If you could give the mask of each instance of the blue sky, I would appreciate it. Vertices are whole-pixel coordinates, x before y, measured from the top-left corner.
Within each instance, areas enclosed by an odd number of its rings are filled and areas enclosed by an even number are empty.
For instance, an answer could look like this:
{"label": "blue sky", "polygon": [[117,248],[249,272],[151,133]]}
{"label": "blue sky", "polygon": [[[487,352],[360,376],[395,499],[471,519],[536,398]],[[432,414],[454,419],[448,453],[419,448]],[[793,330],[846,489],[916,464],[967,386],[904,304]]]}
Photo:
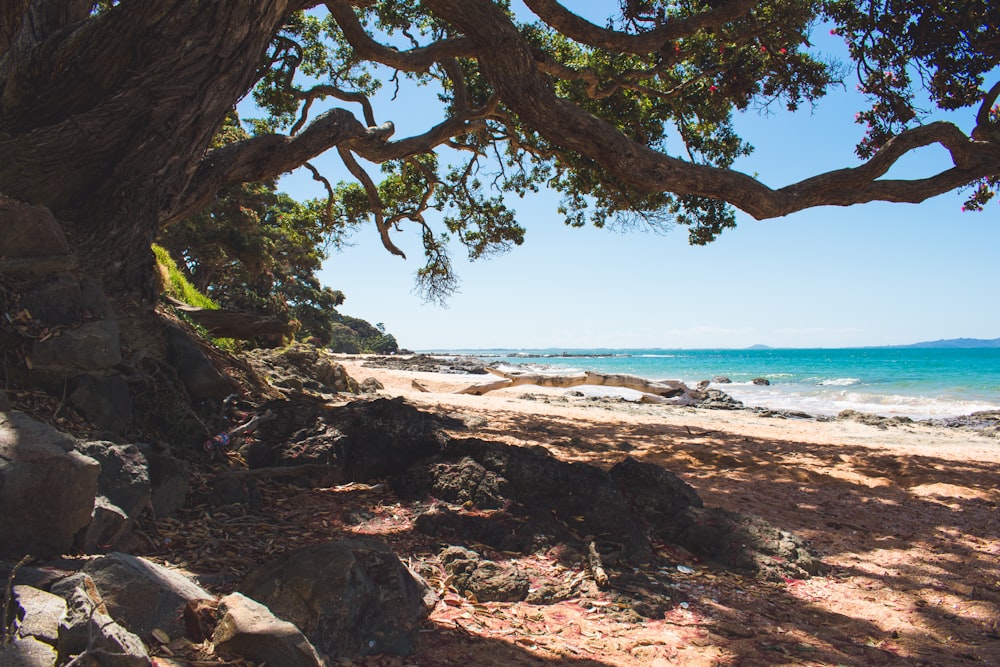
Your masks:
{"label": "blue sky", "polygon": [[[763,344],[779,347],[841,347],[896,344],[951,337],[1000,338],[1000,310],[998,302],[1000,227],[996,202],[981,213],[961,213],[962,193],[940,196],[919,205],[885,204],[812,209],[780,219],[757,221],[738,213],[738,226],[705,248],[689,246],[684,226],[662,234],[566,228],[556,214],[558,195],[544,193],[511,203],[527,233],[524,245],[501,257],[469,263],[460,247],[453,248],[453,264],[461,279],[460,291],[444,307],[423,302],[414,290],[414,273],[423,264],[417,236],[409,232],[396,237],[409,258],[405,261],[384,251],[373,225],[356,233],[351,246],[327,259],[319,278],[348,296],[341,312],[383,325],[408,349],[648,347],[679,348],[734,347]],[[756,150],[736,166],[775,187],[828,170],[858,164],[853,151],[862,129],[852,121],[863,101],[851,90],[834,90],[813,110],[762,116],[754,112],[738,116],[738,126]],[[440,117],[421,91],[403,90],[397,102],[376,104],[377,121],[394,120],[398,137],[421,131]],[[945,151],[929,147],[897,166],[890,176],[929,175],[947,165]],[[299,198],[323,196],[307,173],[294,173],[281,180],[278,187]],[[346,178],[334,155],[314,161],[333,178]],[[823,28],[813,39],[827,52],[840,47]],[[949,118],[968,131],[972,114]]]}

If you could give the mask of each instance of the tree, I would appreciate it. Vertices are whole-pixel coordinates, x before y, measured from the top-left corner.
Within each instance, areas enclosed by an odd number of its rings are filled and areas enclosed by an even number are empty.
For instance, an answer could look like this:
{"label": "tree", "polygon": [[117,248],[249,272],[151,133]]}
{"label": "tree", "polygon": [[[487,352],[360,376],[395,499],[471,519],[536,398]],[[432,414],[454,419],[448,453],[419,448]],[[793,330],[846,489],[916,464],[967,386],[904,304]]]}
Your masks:
{"label": "tree", "polygon": [[[180,261],[180,267],[195,288],[210,297],[222,308],[248,311],[277,317],[284,321],[296,320],[300,337],[315,337],[328,344],[337,315],[335,308],[344,302],[343,293],[321,285],[316,275],[327,256],[327,245],[339,243],[342,230],[331,227],[320,202],[300,203],[277,191],[273,181],[227,185],[218,192],[210,208],[161,229],[157,241]],[[233,115],[213,142],[217,147],[249,137]]]}
{"label": "tree", "polygon": [[[372,221],[390,253],[402,254],[392,237],[404,222],[420,227],[427,262],[417,275],[432,297],[454,288],[445,240],[454,235],[477,258],[521,243],[524,233],[502,196],[548,187],[561,191],[566,222],[680,223],[690,225],[692,242],[705,243],[734,223],[732,205],[759,219],[784,215],[810,207],[874,201],[915,202],[959,188],[973,188],[967,207],[979,208],[991,198],[1000,178],[1000,82],[990,82],[1000,61],[1000,6],[987,0],[863,2],[836,0],[708,0],[704,1],[626,0],[609,4],[606,23],[589,22],[554,0],[523,0],[534,18],[523,23],[504,0],[425,0],[420,3],[335,0],[7,0],[0,16],[0,193],[50,208],[68,227],[84,266],[101,276],[110,291],[134,290],[151,297],[152,262],[149,247],[159,230],[209,208],[223,189],[267,181],[335,148],[357,183],[329,186],[331,220],[343,225]],[[819,20],[831,21],[847,41],[871,106],[858,114],[870,129],[858,152],[863,162],[776,189],[730,168],[751,147],[732,129],[732,110],[781,103],[791,108],[816,102],[843,74],[811,52],[808,32]],[[408,77],[437,92],[444,118],[421,134],[399,139],[369,97],[391,77]],[[881,178],[901,156],[926,145],[942,144],[952,158],[937,174],[911,181]],[[239,101],[251,92],[268,116],[255,122],[253,136],[213,147],[213,139]],[[975,108],[975,127],[963,129],[945,121],[922,123],[924,96],[942,109]],[[444,229],[434,227],[427,212],[442,212]],[[383,176],[374,179],[364,161],[382,166]],[[312,106],[324,101],[333,107],[313,117]]]}

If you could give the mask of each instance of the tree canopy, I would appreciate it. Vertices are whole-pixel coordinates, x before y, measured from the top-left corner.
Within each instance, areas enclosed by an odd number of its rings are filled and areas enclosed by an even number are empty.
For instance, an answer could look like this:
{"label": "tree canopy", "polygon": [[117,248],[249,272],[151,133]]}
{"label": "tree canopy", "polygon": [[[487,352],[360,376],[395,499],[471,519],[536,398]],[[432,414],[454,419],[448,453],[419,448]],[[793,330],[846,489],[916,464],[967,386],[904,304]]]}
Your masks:
{"label": "tree canopy", "polygon": [[[334,0],[119,0],[9,0],[0,13],[0,193],[47,206],[69,225],[82,254],[114,285],[143,288],[150,270],[149,243],[162,231],[224,219],[218,207],[240,207],[239,197],[269,197],[277,209],[298,207],[267,188],[253,189],[334,149],[354,181],[334,184],[315,171],[330,199],[295,213],[315,217],[308,241],[327,241],[360,224],[372,224],[389,252],[402,255],[393,238],[404,224],[418,227],[427,259],[417,278],[429,297],[445,297],[455,286],[447,251],[448,239],[457,239],[475,259],[520,245],[525,233],[504,197],[550,187],[563,195],[560,211],[568,224],[684,224],[693,243],[707,243],[735,223],[734,206],[757,218],[781,216],[814,206],[916,201],[968,187],[967,209],[979,209],[991,199],[1000,180],[1000,6],[986,0],[948,2],[808,0],[627,0],[588,4],[586,17],[553,0],[430,0],[417,3]],[[731,168],[753,148],[734,128],[733,111],[782,105],[791,109],[816,103],[848,74],[855,67],[868,103],[856,113],[867,132],[857,151],[860,163],[776,188]],[[440,103],[440,121],[411,136],[397,136],[393,120],[408,109],[372,104],[374,94],[405,79],[418,83]],[[885,178],[893,164],[910,152],[937,143],[951,155],[935,174],[911,180]],[[809,35],[821,24],[845,39],[852,61],[842,66],[818,55]],[[227,119],[249,94],[263,112],[244,135],[218,141]],[[971,128],[929,119],[930,106],[974,111]]]}

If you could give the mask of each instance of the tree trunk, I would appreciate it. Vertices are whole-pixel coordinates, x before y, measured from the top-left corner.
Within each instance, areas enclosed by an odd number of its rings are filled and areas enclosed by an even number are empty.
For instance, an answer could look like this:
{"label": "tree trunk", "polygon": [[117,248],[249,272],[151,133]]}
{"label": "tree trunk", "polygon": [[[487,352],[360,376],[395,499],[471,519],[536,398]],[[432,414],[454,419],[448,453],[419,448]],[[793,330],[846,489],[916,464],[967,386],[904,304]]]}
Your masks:
{"label": "tree trunk", "polygon": [[149,248],[160,224],[177,214],[191,179],[224,118],[253,83],[257,66],[289,7],[289,0],[160,0],[156,2],[125,2],[97,17],[88,16],[90,3],[68,3],[89,8],[82,16],[67,10],[44,30],[25,20],[15,38],[9,38],[11,18],[1,22],[0,47],[5,39],[10,45],[0,57],[0,190],[8,196],[49,207],[65,225],[83,266],[103,278],[108,290],[137,289],[150,296],[153,262]]}

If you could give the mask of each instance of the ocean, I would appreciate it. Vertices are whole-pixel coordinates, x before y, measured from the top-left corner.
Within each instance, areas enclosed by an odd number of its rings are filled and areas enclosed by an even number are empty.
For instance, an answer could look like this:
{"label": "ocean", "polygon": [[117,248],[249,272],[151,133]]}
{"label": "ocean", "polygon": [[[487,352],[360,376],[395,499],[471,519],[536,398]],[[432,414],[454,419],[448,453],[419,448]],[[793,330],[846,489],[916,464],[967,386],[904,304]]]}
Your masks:
{"label": "ocean", "polygon": [[[731,379],[729,385],[715,382],[711,385],[752,407],[804,412],[813,415],[834,415],[846,409],[886,416],[906,416],[917,420],[960,416],[979,411],[1000,410],[1000,348],[951,349],[943,348],[847,348],[841,349],[756,349],[680,350],[654,349],[436,350],[428,354],[475,356],[500,367],[525,369],[533,372],[564,373],[587,370],[603,373],[625,373],[653,380],[681,380],[693,387],[700,381],[723,377]],[[754,378],[767,378],[769,386],[753,385]],[[608,388],[595,389],[588,393],[610,393]]]}

